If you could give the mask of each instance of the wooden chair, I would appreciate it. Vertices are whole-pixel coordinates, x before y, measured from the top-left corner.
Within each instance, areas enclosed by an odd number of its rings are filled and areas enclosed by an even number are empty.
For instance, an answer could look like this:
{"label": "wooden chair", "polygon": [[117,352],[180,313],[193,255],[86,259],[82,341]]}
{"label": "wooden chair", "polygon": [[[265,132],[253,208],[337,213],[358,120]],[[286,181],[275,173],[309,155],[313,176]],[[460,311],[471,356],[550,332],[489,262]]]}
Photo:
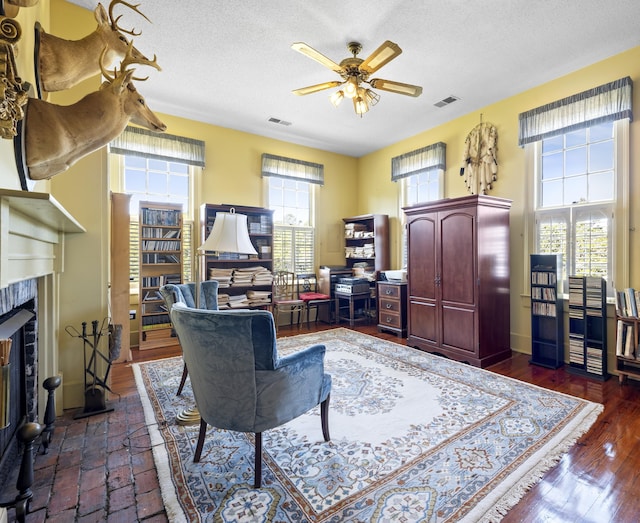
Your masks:
{"label": "wooden chair", "polygon": [[318,292],[318,281],[316,273],[301,273],[296,275],[297,281],[297,286],[298,298],[304,301],[307,323],[309,328],[311,311],[315,309],[315,323],[317,323],[319,312],[319,306],[326,306],[328,309],[328,314],[329,322],[331,322],[331,307],[332,301],[330,296],[326,294]]}
{"label": "wooden chair", "polygon": [[290,313],[290,322],[293,326],[293,318],[295,312],[297,315],[297,324],[300,326],[302,315],[305,309],[305,302],[299,298],[296,291],[295,278],[295,274],[287,271],[277,271],[274,275],[273,285],[272,308],[276,330],[278,327],[280,313]]}

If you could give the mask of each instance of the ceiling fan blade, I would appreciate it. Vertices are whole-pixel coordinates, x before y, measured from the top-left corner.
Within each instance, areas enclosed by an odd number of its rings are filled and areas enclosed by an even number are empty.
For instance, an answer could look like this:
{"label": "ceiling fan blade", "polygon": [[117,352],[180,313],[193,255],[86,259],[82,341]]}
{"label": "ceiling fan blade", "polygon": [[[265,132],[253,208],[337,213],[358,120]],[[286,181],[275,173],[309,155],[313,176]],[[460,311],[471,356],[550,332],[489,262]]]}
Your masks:
{"label": "ceiling fan blade", "polygon": [[365,71],[370,74],[373,73],[398,56],[402,53],[402,49],[396,44],[388,40],[387,40],[359,65],[360,69]]}
{"label": "ceiling fan blade", "polygon": [[291,45],[291,48],[301,53],[318,62],[324,66],[340,74],[343,70],[338,64],[329,58],[325,56],[305,43],[301,42],[296,42]]}
{"label": "ceiling fan blade", "polygon": [[368,82],[373,88],[414,97],[420,96],[422,92],[422,87],[410,84],[381,79],[373,79]]}
{"label": "ceiling fan blade", "polygon": [[327,82],[293,90],[292,92],[297,95],[301,96],[314,93],[323,90],[331,88],[340,86],[343,82],[339,81],[330,81],[332,82]]}

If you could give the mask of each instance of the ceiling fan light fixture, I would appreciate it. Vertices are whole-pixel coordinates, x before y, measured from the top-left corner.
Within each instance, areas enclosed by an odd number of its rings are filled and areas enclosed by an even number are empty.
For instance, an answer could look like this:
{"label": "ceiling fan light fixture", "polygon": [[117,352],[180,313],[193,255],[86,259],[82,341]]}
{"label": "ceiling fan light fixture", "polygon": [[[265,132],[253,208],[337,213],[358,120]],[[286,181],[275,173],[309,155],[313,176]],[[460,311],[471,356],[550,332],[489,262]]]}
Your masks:
{"label": "ceiling fan light fixture", "polygon": [[353,98],[354,109],[356,113],[361,116],[369,110],[369,107],[365,98],[358,94],[359,95]]}
{"label": "ceiling fan light fixture", "polygon": [[356,95],[359,87],[358,85],[358,81],[355,75],[350,75],[345,84],[344,91],[344,96],[348,97],[353,99]]}
{"label": "ceiling fan light fixture", "polygon": [[[365,61],[357,57],[362,48],[361,44],[357,42],[349,42],[347,47],[353,56],[342,60],[339,64],[328,58],[303,42],[294,43],[291,48],[317,61],[326,67],[339,74],[341,81],[326,82],[293,90],[295,95],[305,95],[339,86],[339,90],[329,96],[330,101],[336,108],[345,97],[352,100],[356,114],[361,116],[380,101],[380,96],[373,89],[385,91],[415,97],[420,96],[422,92],[422,87],[410,84],[377,78],[370,79],[370,75],[388,63],[403,52],[397,44],[387,40],[372,53]],[[364,87],[363,83],[372,88]]]}
{"label": "ceiling fan light fixture", "polygon": [[364,89],[364,98],[368,104],[368,105],[373,106],[374,106],[378,103],[380,99],[380,95],[379,95],[370,89],[366,89],[365,91]]}
{"label": "ceiling fan light fixture", "polygon": [[344,98],[344,92],[343,90],[339,90],[335,92],[330,96],[330,100],[334,107],[338,107],[343,100]]}

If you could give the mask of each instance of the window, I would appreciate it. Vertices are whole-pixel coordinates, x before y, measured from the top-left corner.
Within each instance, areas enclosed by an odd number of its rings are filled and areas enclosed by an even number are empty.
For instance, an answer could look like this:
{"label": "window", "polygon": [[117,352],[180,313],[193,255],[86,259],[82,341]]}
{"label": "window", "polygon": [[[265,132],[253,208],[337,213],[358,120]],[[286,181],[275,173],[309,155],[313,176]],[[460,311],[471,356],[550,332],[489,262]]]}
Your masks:
{"label": "window", "polygon": [[315,272],[314,187],[323,183],[323,165],[264,154],[262,160],[262,175],[266,181],[268,200],[267,206],[274,211],[274,230],[273,249],[274,271],[283,270],[296,273]]}
{"label": "window", "polygon": [[[445,166],[446,146],[442,141],[438,143],[392,158],[392,181],[400,181],[401,185],[400,192],[400,208],[442,198],[444,193],[443,180]],[[401,228],[402,267],[407,266],[407,249],[405,219],[404,213],[400,210],[399,214],[402,218]]]}
{"label": "window", "polygon": [[139,274],[139,229],[138,225],[139,201],[147,201],[177,203],[182,204],[184,216],[183,223],[183,281],[192,281],[192,238],[194,214],[193,203],[193,182],[198,168],[204,167],[204,142],[174,135],[154,133],[141,128],[127,127],[122,134],[109,144],[113,171],[119,174],[112,177],[112,190],[132,195],[130,207],[130,273],[132,286],[137,289]]}
{"label": "window", "polygon": [[123,192],[131,195],[130,206],[130,275],[131,283],[137,285],[139,274],[139,202],[146,201],[182,204],[184,216],[183,225],[183,281],[192,281],[192,275],[192,232],[193,226],[191,196],[191,176],[189,164],[124,155],[122,160],[123,164]]}
{"label": "window", "polygon": [[313,188],[310,183],[274,177],[268,177],[269,192],[269,208],[274,210],[274,236],[273,245],[274,271],[284,270],[297,273],[314,272],[314,229],[312,225],[312,198]]}
{"label": "window", "polygon": [[130,212],[132,216],[137,215],[140,201],[150,201],[164,203],[182,203],[184,215],[191,216],[190,193],[190,183],[189,166],[183,163],[171,162],[126,155],[124,159],[124,192],[131,195]]}
{"label": "window", "polygon": [[543,140],[539,149],[541,157],[537,163],[540,168],[537,177],[536,234],[536,252],[544,254],[562,253],[563,257],[563,281],[567,281],[568,275],[590,275],[602,277],[610,281],[613,273],[612,224],[615,200],[615,146],[613,121]]}
{"label": "window", "polygon": [[529,252],[548,254],[561,254],[563,258],[562,276],[564,292],[568,293],[568,275],[595,275],[606,279],[608,296],[612,297],[616,286],[623,288],[628,280],[628,264],[624,253],[628,252],[628,204],[628,123],[631,113],[631,79],[624,78],[527,112],[520,115],[520,145],[526,145],[534,197],[531,208],[533,234]]}

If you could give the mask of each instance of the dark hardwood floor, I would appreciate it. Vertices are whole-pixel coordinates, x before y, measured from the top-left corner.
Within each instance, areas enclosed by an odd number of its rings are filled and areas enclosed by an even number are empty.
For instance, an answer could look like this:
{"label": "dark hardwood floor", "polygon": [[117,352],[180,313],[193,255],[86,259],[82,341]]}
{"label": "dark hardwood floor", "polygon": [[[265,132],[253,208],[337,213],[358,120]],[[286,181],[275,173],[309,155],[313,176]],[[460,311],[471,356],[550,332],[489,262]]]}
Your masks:
{"label": "dark hardwood floor", "polygon": [[[567,452],[557,465],[547,472],[504,517],[503,522],[556,522],[631,523],[640,521],[640,382],[630,380],[624,385],[619,385],[616,375],[604,382],[591,380],[570,374],[563,369],[553,370],[530,365],[528,355],[514,353],[511,359],[488,368],[494,372],[543,387],[603,404],[605,409],[591,429]],[[135,393],[135,385],[130,364],[116,364],[112,372],[112,387],[122,394]],[[142,351],[134,350],[134,361],[156,359],[180,354],[180,348],[175,346]],[[401,343],[406,341],[391,334],[378,332],[374,325],[356,327],[361,332]],[[277,336],[288,336],[309,332],[304,326],[299,328],[281,327]],[[311,331],[323,330],[332,327],[319,323]]]}

